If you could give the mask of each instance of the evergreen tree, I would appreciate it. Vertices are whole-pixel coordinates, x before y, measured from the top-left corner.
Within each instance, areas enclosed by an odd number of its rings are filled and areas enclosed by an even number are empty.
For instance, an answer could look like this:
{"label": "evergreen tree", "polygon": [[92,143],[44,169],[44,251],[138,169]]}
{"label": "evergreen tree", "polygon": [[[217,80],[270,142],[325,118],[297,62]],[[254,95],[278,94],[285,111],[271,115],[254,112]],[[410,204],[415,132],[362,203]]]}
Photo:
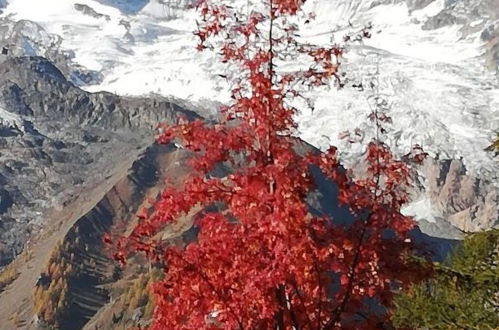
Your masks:
{"label": "evergreen tree", "polygon": [[477,233],[468,235],[462,244],[456,249],[447,262],[441,265],[435,264],[435,278],[412,287],[409,291],[402,294],[397,298],[395,304],[397,308],[394,317],[395,324],[402,328],[459,329],[499,329],[499,230],[491,230],[486,232]]}

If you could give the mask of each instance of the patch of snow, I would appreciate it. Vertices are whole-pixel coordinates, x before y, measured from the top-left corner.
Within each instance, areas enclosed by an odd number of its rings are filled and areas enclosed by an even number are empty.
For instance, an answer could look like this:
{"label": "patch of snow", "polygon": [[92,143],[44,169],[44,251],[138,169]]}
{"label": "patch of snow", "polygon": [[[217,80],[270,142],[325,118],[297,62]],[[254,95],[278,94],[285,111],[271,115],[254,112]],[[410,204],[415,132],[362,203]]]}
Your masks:
{"label": "patch of snow", "polygon": [[435,212],[432,206],[430,198],[423,198],[413,202],[409,204],[401,210],[401,213],[407,216],[411,216],[415,218],[416,221],[425,220],[432,223],[436,223]]}
{"label": "patch of snow", "polygon": [[444,0],[435,0],[425,7],[421,9],[413,11],[410,15],[418,20],[422,20],[436,15],[445,8],[445,5],[446,1]]}
{"label": "patch of snow", "polygon": [[8,126],[14,128],[22,128],[23,126],[23,120],[16,114],[10,112],[0,107],[0,125],[4,126]]}
{"label": "patch of snow", "polygon": [[[445,7],[445,0],[434,1],[425,8],[411,12],[404,2],[386,5],[374,5],[375,0],[308,0],[305,6],[306,11],[313,11],[318,15],[311,23],[303,26],[302,37],[312,42],[327,43],[333,34],[338,41],[351,29],[349,25],[358,26],[371,21],[373,25],[373,37],[361,45],[351,46],[345,60],[346,71],[352,79],[362,79],[372,74],[379,67],[383,93],[392,104],[393,127],[389,131],[388,141],[397,153],[402,154],[407,152],[411,144],[419,143],[432,155],[439,154],[443,157],[464,157],[465,164],[472,170],[480,171],[490,176],[497,175],[498,164],[483,150],[499,125],[499,88],[495,76],[484,69],[479,32],[467,35],[462,34],[462,26],[453,25],[434,30],[422,30],[422,21],[439,13]],[[12,0],[1,16],[10,15],[15,19],[29,19],[41,24],[48,32],[60,35],[63,39],[61,47],[74,52],[77,63],[91,70],[101,71],[105,79],[97,85],[83,87],[92,92],[103,90],[123,95],[139,96],[152,93],[184,100],[199,107],[213,111],[214,104],[229,101],[229,87],[219,74],[225,74],[225,68],[208,52],[199,53],[195,49],[197,41],[193,34],[199,14],[187,8],[188,1],[183,1],[172,16],[158,0],[144,1],[106,0],[46,0],[42,1]],[[374,134],[371,124],[367,122],[369,93],[343,89],[328,88],[315,91],[310,96],[315,102],[315,111],[304,110],[298,117],[300,136],[317,147],[326,148],[330,143],[340,146],[346,160],[364,151],[360,144],[348,144],[338,138],[340,132],[360,127],[365,131],[364,142],[368,141]],[[75,3],[84,4],[110,17],[109,21],[84,15],[73,8]],[[245,8],[247,0],[234,0],[234,5]],[[288,71],[293,67],[289,64],[281,68]]]}

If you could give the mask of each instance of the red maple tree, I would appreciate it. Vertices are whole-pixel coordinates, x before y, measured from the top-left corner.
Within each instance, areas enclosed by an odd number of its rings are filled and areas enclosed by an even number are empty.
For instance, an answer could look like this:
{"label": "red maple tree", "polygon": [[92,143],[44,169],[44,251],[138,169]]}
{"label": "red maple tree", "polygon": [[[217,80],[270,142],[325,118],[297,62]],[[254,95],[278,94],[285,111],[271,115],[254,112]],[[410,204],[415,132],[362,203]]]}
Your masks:
{"label": "red maple tree", "polygon": [[[406,257],[414,249],[408,234],[414,226],[413,219],[400,214],[400,207],[409,200],[404,188],[410,184],[410,173],[407,164],[395,159],[386,145],[376,138],[367,145],[364,176],[355,178],[340,165],[335,146],[323,153],[304,148],[295,136],[297,125],[294,118],[298,110],[290,104],[302,96],[298,86],[319,86],[330,83],[331,77],[341,86],[340,62],[343,50],[340,46],[318,47],[297,41],[295,20],[300,12],[304,0],[267,0],[260,3],[261,11],[254,10],[245,15],[223,1],[202,0],[197,4],[203,18],[196,33],[200,40],[199,49],[220,49],[222,61],[240,68],[232,93],[233,102],[222,109],[223,119],[211,125],[200,120],[179,122],[176,126],[164,126],[158,142],[169,143],[175,139],[194,154],[191,161],[192,172],[181,187],[168,186],[162,193],[149,216],[145,211],[132,234],[119,241],[115,258],[125,263],[131,252],[141,251],[164,267],[165,278],[154,286],[156,303],[151,329],[361,329],[378,328],[389,323],[391,304],[394,290],[409,283],[418,273]],[[318,169],[336,185],[339,194],[328,202],[347,206],[352,218],[348,221],[311,211],[307,198],[317,187],[312,171]],[[199,230],[196,240],[184,247],[173,246],[158,239],[156,234],[180,217],[200,207],[194,221]],[[291,52],[311,59],[309,68],[287,73],[279,72],[275,65],[284,62]],[[374,108],[370,118],[378,125],[389,117]],[[222,177],[214,175],[215,166],[227,164],[231,172]],[[216,39],[224,40],[221,45],[207,43]],[[360,37],[369,37],[369,32],[362,29]]]}

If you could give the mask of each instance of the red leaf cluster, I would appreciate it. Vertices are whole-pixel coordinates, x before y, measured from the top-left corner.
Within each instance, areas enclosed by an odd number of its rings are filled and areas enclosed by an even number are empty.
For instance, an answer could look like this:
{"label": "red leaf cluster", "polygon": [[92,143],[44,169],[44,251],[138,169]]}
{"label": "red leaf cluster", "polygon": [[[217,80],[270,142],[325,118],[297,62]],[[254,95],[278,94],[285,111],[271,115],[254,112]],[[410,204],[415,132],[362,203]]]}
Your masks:
{"label": "red leaf cluster", "polygon": [[[153,214],[143,216],[131,235],[119,241],[115,258],[124,263],[130,252],[144,252],[149,258],[164,265],[165,279],[155,284],[156,305],[151,329],[370,329],[387,323],[394,290],[410,282],[417,273],[406,257],[413,249],[408,235],[414,224],[412,219],[401,214],[399,208],[408,200],[404,189],[410,184],[407,164],[395,159],[386,146],[376,141],[368,144],[365,162],[367,174],[355,180],[341,167],[334,147],[323,153],[306,153],[292,134],[297,126],[294,120],[295,109],[289,105],[289,98],[299,95],[293,87],[296,83],[326,84],[333,77],[338,78],[342,49],[334,45],[329,48],[301,45],[298,50],[312,57],[310,70],[294,74],[277,73],[274,64],[275,50],[283,40],[272,36],[272,28],[293,31],[285,17],[298,14],[303,0],[270,0],[268,13],[252,13],[245,19],[231,20],[241,14],[231,12],[231,7],[204,0],[198,4],[202,18],[197,34],[202,48],[209,37],[222,33],[231,37],[220,47],[223,61],[238,64],[245,79],[236,83],[233,92],[233,103],[223,108],[224,119],[218,124],[210,125],[198,120],[164,128],[158,142],[169,143],[175,140],[194,153],[191,163],[193,171],[181,187],[168,187],[155,204]],[[317,187],[312,174],[312,168],[318,168],[337,186],[338,198],[331,197],[330,204],[340,204],[349,210],[352,219],[333,218],[312,211],[307,198]],[[199,206],[195,225],[200,229],[197,239],[182,249],[156,239],[158,232]],[[230,164],[231,173],[222,178],[210,175],[215,165]],[[263,36],[262,24],[271,21],[270,35],[263,44],[253,43],[255,36]]]}

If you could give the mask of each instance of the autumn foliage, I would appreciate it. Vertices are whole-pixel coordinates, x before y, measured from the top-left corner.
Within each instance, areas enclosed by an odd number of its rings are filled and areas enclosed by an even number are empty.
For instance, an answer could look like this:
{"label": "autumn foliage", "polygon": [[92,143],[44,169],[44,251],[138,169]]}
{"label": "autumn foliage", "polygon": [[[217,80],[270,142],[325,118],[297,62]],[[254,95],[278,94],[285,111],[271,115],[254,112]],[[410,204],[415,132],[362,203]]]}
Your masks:
{"label": "autumn foliage", "polygon": [[70,302],[69,298],[70,286],[69,282],[71,277],[80,271],[79,267],[73,267],[71,257],[67,255],[64,251],[71,251],[71,244],[67,243],[63,245],[60,242],[52,253],[46,270],[40,277],[36,286],[33,299],[35,312],[40,320],[46,325],[57,328],[60,327],[62,319],[68,314],[68,309]]}
{"label": "autumn foliage", "polygon": [[[223,62],[239,68],[238,77],[233,79],[232,103],[222,108],[223,119],[212,125],[200,120],[179,122],[176,126],[164,126],[158,141],[164,143],[177,142],[194,153],[190,163],[193,171],[181,187],[168,186],[155,204],[152,214],[144,211],[137,226],[130,235],[120,240],[115,258],[125,263],[131,253],[142,252],[156,263],[164,266],[165,278],[154,285],[156,306],[151,329],[363,329],[378,328],[389,323],[394,291],[412,281],[418,274],[407,257],[414,249],[409,234],[415,222],[400,213],[400,208],[408,199],[405,189],[410,183],[410,172],[406,163],[395,159],[387,146],[375,138],[366,147],[363,174],[354,177],[340,165],[335,146],[322,153],[303,146],[296,137],[296,129],[294,101],[305,97],[301,90],[334,82],[342,87],[341,60],[344,49],[338,45],[319,47],[299,42],[296,37],[303,0],[264,0],[246,14],[231,6],[231,2],[202,0],[198,5],[202,18],[196,33],[200,40],[199,49],[209,48],[219,51]],[[335,184],[339,194],[327,202],[346,206],[350,212],[349,219],[312,212],[307,197],[318,188],[311,172],[318,169]],[[195,225],[199,230],[196,241],[184,247],[169,245],[156,235],[196,207],[202,210],[195,215]],[[310,59],[310,67],[286,72],[279,70],[277,64],[285,62],[289,57]],[[389,117],[374,108],[369,118],[378,126]],[[230,170],[227,175],[217,176],[215,169],[222,164]],[[421,158],[420,150],[414,150],[415,159]],[[369,37],[367,31],[360,31],[362,36]]]}

